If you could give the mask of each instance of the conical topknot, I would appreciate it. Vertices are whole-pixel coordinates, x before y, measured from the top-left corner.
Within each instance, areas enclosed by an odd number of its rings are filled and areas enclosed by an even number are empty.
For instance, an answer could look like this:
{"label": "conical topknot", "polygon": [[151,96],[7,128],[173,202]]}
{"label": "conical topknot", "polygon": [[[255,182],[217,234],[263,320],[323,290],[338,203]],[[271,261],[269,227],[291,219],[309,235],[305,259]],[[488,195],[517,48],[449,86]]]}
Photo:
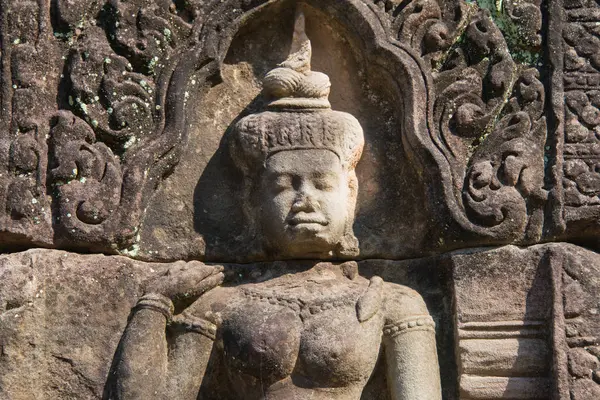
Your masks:
{"label": "conical topknot", "polygon": [[292,39],[291,53],[286,60],[278,65],[278,67],[268,72],[263,80],[263,92],[272,99],[269,106],[275,108],[300,109],[330,108],[328,97],[331,84],[328,76],[322,73],[311,71],[311,62],[312,52],[311,43],[304,30],[304,14],[300,10],[296,15],[296,21],[293,41]]}

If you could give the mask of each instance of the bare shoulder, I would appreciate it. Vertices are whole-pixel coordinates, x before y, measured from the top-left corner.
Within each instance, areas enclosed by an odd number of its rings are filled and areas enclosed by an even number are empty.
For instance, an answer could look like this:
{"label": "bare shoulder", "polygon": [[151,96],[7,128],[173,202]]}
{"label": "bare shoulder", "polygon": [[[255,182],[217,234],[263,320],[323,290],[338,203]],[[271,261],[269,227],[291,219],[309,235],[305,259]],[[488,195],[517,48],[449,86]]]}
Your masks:
{"label": "bare shoulder", "polygon": [[384,285],[384,299],[383,304],[387,323],[396,323],[405,319],[418,316],[425,316],[429,314],[426,304],[421,295],[415,290],[403,285],[386,282]]}

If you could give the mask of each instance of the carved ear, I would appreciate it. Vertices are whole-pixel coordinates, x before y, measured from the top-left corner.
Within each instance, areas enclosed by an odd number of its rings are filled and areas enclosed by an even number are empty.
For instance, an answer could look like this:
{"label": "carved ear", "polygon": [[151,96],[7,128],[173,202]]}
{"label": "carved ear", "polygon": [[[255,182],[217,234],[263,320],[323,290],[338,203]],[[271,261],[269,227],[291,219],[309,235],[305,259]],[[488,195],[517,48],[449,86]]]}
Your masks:
{"label": "carved ear", "polygon": [[348,202],[345,231],[343,236],[335,249],[335,255],[344,258],[350,258],[358,256],[360,252],[359,247],[359,242],[353,232],[353,225],[355,217],[355,211],[358,189],[358,181],[354,170],[350,170],[348,174],[348,185],[349,189]]}
{"label": "carved ear", "polygon": [[367,321],[378,312],[382,305],[383,295],[383,280],[378,276],[373,276],[370,280],[369,286],[366,291],[357,302],[356,307],[357,317],[360,323]]}

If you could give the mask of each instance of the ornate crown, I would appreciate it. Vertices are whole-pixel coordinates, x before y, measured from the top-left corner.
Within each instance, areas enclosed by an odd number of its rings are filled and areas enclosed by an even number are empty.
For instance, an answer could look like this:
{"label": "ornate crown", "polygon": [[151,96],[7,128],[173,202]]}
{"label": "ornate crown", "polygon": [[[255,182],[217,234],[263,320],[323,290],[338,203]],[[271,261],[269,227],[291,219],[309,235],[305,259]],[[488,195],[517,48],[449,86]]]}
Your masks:
{"label": "ornate crown", "polygon": [[267,158],[277,152],[302,149],[327,149],[337,154],[345,168],[353,169],[360,158],[364,144],[363,130],[359,122],[351,114],[332,110],[328,98],[331,84],[329,78],[326,74],[311,71],[311,44],[304,32],[304,18],[302,14],[297,20],[291,55],[276,68],[267,73],[263,81],[263,92],[269,100],[266,111],[246,116],[237,122],[232,132],[231,153],[236,164],[243,170],[248,173],[264,164]]}

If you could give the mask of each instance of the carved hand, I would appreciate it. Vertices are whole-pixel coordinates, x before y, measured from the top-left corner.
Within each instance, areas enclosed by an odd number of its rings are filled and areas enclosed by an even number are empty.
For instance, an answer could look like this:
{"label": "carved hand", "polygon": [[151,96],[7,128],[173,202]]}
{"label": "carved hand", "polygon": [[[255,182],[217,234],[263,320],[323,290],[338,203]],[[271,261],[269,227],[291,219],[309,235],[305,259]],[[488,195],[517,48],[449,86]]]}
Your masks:
{"label": "carved hand", "polygon": [[207,265],[197,261],[185,262],[179,261],[172,264],[164,274],[149,280],[146,284],[146,293],[157,293],[167,297],[174,301],[193,301],[204,293],[220,285],[224,281],[223,267]]}

